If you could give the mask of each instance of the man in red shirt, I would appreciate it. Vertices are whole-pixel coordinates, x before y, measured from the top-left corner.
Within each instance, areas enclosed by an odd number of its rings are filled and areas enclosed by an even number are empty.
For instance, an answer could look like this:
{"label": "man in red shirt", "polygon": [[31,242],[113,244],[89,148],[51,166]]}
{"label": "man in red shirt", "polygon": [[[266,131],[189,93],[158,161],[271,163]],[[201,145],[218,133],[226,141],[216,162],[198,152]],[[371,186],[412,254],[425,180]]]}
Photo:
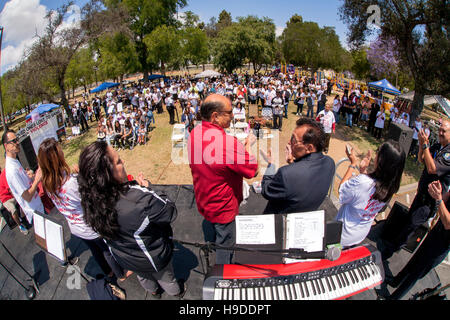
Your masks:
{"label": "man in red shirt", "polygon": [[[6,171],[2,169],[0,176],[0,201],[3,205],[7,211],[9,211],[13,219],[19,227],[20,231],[25,235],[27,235],[28,231],[26,227],[22,225],[19,217],[20,213],[17,203],[10,190],[6,178]],[[24,216],[22,213],[22,219]]]}
{"label": "man in red shirt", "polygon": [[[250,135],[243,146],[235,137],[228,136],[223,129],[229,128],[233,117],[231,101],[226,97],[214,94],[209,96],[203,103],[201,108],[202,124],[197,126],[191,133],[188,143],[189,161],[192,174],[197,205],[200,214],[205,218],[206,224],[214,228],[216,238],[215,243],[219,246],[229,247],[235,245],[235,216],[239,214],[239,207],[243,199],[243,178],[252,179],[257,175],[258,167],[256,158],[249,153],[250,146],[256,141],[256,136]],[[232,252],[227,250],[216,250],[216,264],[231,264]]]}

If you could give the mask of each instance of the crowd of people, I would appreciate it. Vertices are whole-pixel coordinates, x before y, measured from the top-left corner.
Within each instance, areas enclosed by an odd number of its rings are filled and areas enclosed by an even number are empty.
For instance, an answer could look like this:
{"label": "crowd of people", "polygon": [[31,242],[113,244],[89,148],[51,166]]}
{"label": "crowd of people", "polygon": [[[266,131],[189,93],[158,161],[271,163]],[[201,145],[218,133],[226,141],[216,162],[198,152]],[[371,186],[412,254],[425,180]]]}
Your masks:
{"label": "crowd of people", "polygon": [[[152,125],[156,125],[154,113],[169,112],[169,125],[174,124],[180,107],[183,121],[190,133],[188,141],[189,161],[198,211],[216,237],[216,264],[233,264],[233,251],[222,249],[235,245],[235,220],[243,199],[243,180],[262,176],[262,197],[269,201],[264,214],[307,212],[318,210],[328,193],[335,171],[334,161],[327,155],[332,134],[341,118],[350,127],[358,125],[379,137],[387,119],[378,102],[371,104],[367,98],[361,100],[358,90],[328,102],[332,88],[331,81],[317,83],[313,80],[292,75],[254,76],[246,74],[228,76],[207,80],[197,80],[178,77],[155,84],[138,83],[127,88],[110,89],[102,98],[96,96],[90,101],[75,102],[72,114],[84,132],[89,129],[88,122],[97,122],[97,140],[82,151],[77,167],[71,168],[65,163],[63,150],[55,139],[47,139],[41,144],[38,154],[39,167],[35,173],[27,173],[17,159],[19,148],[14,131],[7,130],[1,139],[6,151],[6,165],[0,177],[0,190],[8,190],[26,215],[22,220],[16,209],[13,215],[23,230],[25,218],[31,225],[33,210],[44,212],[44,206],[39,195],[38,184],[65,218],[73,235],[85,241],[104,273],[122,280],[135,273],[142,286],[158,299],[163,292],[173,296],[183,297],[186,287],[182,280],[175,278],[172,262],[174,248],[171,225],[177,217],[177,208],[169,198],[152,190],[151,183],[140,173],[134,181],[129,176],[117,150],[145,142]],[[402,272],[396,280],[400,286],[392,296],[399,300],[416,281],[444,259],[449,247],[449,220],[448,206],[450,178],[450,122],[444,120],[439,131],[439,143],[431,147],[426,127],[417,126],[417,159],[426,166],[419,184],[418,194],[410,210],[411,222],[400,231],[398,241],[386,244],[381,254],[387,259],[404,244],[410,234],[427,219],[435,218],[435,225],[425,245],[436,248],[414,256],[407,268],[414,273]],[[354,150],[345,149],[351,163],[339,187],[340,208],[336,219],[343,223],[341,246],[348,248],[361,244],[367,236],[376,216],[398,191],[407,156],[396,141],[387,141],[380,146],[373,160],[371,151],[359,162]],[[282,130],[283,118],[289,118],[288,106],[291,100],[297,105],[296,126],[286,146],[286,165],[280,168],[274,166],[270,152],[264,156],[268,163],[267,171],[261,175],[252,147],[258,138],[250,132],[243,143],[226,133],[236,115],[242,115],[250,105],[260,105],[263,118],[272,119],[274,129]],[[207,148],[217,150],[214,160],[203,158]],[[406,118],[393,109],[389,121]],[[202,150],[200,159],[195,158],[197,148]],[[222,139],[204,139],[205,135]]]}

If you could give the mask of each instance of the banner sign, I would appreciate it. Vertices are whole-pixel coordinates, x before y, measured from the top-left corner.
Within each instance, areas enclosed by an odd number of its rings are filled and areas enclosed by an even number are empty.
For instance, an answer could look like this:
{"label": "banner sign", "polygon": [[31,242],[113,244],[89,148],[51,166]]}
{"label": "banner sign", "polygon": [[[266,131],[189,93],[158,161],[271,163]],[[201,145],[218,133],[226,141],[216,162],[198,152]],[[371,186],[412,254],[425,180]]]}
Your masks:
{"label": "banner sign", "polygon": [[55,138],[57,141],[60,136],[65,134],[64,125],[64,121],[62,112],[59,108],[43,115],[36,121],[27,125],[24,129],[20,130],[17,134],[19,141],[28,136],[30,136],[36,155],[39,149],[40,144],[47,138]]}

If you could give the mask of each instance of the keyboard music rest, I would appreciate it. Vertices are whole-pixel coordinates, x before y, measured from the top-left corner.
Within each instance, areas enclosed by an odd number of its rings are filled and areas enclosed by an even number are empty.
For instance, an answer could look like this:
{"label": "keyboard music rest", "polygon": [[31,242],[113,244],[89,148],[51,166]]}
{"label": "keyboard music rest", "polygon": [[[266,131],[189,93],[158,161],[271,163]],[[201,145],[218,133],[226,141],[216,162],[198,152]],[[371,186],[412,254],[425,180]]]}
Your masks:
{"label": "keyboard music rest", "polygon": [[324,300],[335,300],[344,299],[380,285],[384,280],[384,272],[380,253],[371,245],[363,246],[343,251],[340,259],[336,261],[323,260],[283,265],[222,265],[214,267],[205,279],[203,289],[203,300],[210,300]]}

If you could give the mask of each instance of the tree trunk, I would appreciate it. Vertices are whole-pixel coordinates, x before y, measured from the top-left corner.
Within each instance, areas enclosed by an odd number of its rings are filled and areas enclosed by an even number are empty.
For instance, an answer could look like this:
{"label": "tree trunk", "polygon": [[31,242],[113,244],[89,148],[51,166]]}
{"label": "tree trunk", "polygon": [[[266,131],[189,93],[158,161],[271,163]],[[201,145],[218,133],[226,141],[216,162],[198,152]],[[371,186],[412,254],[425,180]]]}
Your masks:
{"label": "tree trunk", "polygon": [[61,104],[64,108],[66,112],[69,119],[69,123],[73,126],[75,122],[71,111],[69,107],[65,92],[64,80],[60,80],[59,83],[61,98]]}
{"label": "tree trunk", "polygon": [[414,123],[417,117],[418,115],[419,117],[422,112],[424,107],[424,94],[420,88],[416,88],[412,104],[412,107],[410,121],[410,125]]}
{"label": "tree trunk", "polygon": [[148,77],[149,77],[149,73],[148,70],[145,70],[143,71],[144,83],[148,83],[149,82]]}

